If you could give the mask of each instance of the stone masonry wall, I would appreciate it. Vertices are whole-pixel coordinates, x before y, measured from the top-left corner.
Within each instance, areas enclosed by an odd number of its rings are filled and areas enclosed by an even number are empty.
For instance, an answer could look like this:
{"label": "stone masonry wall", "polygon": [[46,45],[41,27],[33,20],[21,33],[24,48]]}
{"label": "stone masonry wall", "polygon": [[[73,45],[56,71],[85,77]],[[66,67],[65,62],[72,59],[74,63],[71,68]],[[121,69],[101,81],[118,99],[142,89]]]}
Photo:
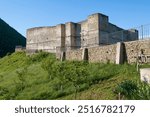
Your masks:
{"label": "stone masonry wall", "polygon": [[65,46],[65,29],[64,25],[61,24],[53,27],[41,27],[29,29],[27,31],[27,48],[26,46],[27,51],[43,50],[46,51],[54,53],[56,53],[56,47],[61,46]]}
{"label": "stone masonry wall", "polygon": [[[89,62],[100,62],[105,63],[109,62],[112,63],[116,63],[116,59],[117,51],[116,53],[117,48],[117,44],[112,44],[114,45],[101,46],[93,47],[89,47],[88,50],[88,58]],[[123,53],[124,63],[126,60],[129,64],[134,63],[136,63],[137,59],[137,56],[140,55],[141,51],[142,50],[143,50],[143,54],[145,55],[149,55],[150,57],[150,40],[142,40],[138,41],[134,41],[126,42],[124,44],[124,48]],[[79,50],[75,50],[67,51],[66,54],[66,59],[69,60],[82,60],[82,56],[83,52],[81,51],[84,49],[77,49]],[[150,63],[150,60],[149,61]]]}
{"label": "stone masonry wall", "polygon": [[139,41],[134,41],[126,42],[124,43],[125,47],[125,49],[126,59],[128,63],[135,63],[136,61],[136,57],[141,54],[141,50],[143,50],[143,54],[148,55],[150,55],[150,40],[143,40]]}
{"label": "stone masonry wall", "polygon": [[116,53],[116,45],[107,45],[109,46],[104,46],[94,47],[88,48],[89,56],[88,54],[89,58],[89,61],[92,62],[98,62],[107,63],[108,62],[115,63]]}
{"label": "stone masonry wall", "polygon": [[133,30],[126,31],[123,29],[109,22],[109,17],[103,14],[99,13],[94,13],[96,14],[89,15],[86,20],[79,22],[76,23],[72,22],[68,22],[64,24],[60,24],[55,26],[41,27],[32,28],[27,30],[27,52],[33,50],[33,54],[35,49],[35,51],[40,50],[56,53],[58,47],[59,48],[76,49],[86,47],[91,47],[99,45],[103,45],[114,44],[118,42],[125,41],[132,41],[138,39],[138,32],[137,32]]}
{"label": "stone masonry wall", "polygon": [[[92,47],[88,48],[88,56],[89,62],[99,62],[106,63],[108,62],[115,63],[116,51],[116,45],[110,45],[106,46],[102,46]],[[66,52],[66,60],[82,60],[82,56],[83,52],[81,51],[84,49],[79,49],[77,50],[73,50]]]}
{"label": "stone masonry wall", "polygon": [[79,50],[75,50],[67,51],[66,54],[66,60],[76,60],[81,61],[82,59],[82,49],[77,49]]}
{"label": "stone masonry wall", "polygon": [[[51,39],[52,40],[56,39],[56,27],[41,27],[37,28],[29,29],[27,32],[27,40],[28,38],[27,43],[27,50],[38,50],[42,49],[41,50],[45,49],[49,50],[47,49],[53,49],[52,43]],[[55,43],[53,40],[53,44]]]}

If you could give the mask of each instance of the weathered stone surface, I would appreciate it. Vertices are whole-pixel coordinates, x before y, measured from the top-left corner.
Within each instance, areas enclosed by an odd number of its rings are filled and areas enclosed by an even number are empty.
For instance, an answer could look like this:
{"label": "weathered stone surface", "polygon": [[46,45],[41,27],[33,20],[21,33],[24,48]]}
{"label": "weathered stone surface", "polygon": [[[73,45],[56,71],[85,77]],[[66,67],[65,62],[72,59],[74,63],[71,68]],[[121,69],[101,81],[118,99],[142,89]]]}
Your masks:
{"label": "weathered stone surface", "polygon": [[[77,23],[70,22],[52,27],[43,27],[28,29],[27,32],[27,51],[30,50],[42,50],[50,52],[56,53],[56,57],[59,59],[63,59],[62,53],[65,52],[67,53],[65,55],[67,60],[81,60],[85,58],[84,51],[83,53],[83,48],[87,48],[87,56],[89,61],[92,62],[102,62],[106,63],[107,62],[115,63],[119,64],[121,62],[125,62],[121,60],[125,60],[129,63],[135,63],[137,60],[137,58],[141,51],[142,50],[144,54],[149,54],[150,56],[150,40],[140,41],[132,41],[138,39],[138,33],[135,29],[129,30],[125,30],[113,24],[109,23],[109,19],[108,16],[98,13],[91,15],[85,20]],[[116,43],[119,42],[123,42],[121,41],[125,41],[124,46],[124,50],[120,45],[120,49],[118,52]],[[118,57],[117,62],[116,61],[116,57]],[[107,45],[109,44],[114,44],[112,45]],[[131,42],[126,42],[126,41],[130,41]],[[120,54],[122,53],[123,55]],[[124,57],[123,59],[121,58]]]}
{"label": "weathered stone surface", "polygon": [[66,60],[76,60],[81,61],[82,59],[82,50],[84,49],[77,49],[79,50],[75,50],[67,51],[66,54]]}
{"label": "weathered stone surface", "polygon": [[27,30],[27,45],[26,49],[29,50],[42,50],[50,52],[56,53],[56,47],[60,46],[64,46],[65,44],[65,40],[64,36],[65,36],[64,30],[64,25],[58,25],[54,27],[42,27],[30,29]]}
{"label": "weathered stone surface", "polygon": [[71,49],[80,48],[81,44],[80,35],[81,25],[76,23],[70,22],[68,23],[66,23],[65,26],[65,47],[69,49]]}
{"label": "weathered stone surface", "polygon": [[107,63],[108,62],[115,63],[116,53],[116,45],[110,45],[106,46],[101,46],[88,48],[89,56],[89,61],[92,62],[98,62]]}
{"label": "weathered stone surface", "polygon": [[[80,48],[89,47],[100,45],[114,44],[123,40],[125,41],[132,40],[136,40],[139,38],[136,38],[138,34],[137,33],[137,32],[132,30],[126,31],[121,28],[117,27],[117,26],[110,23],[109,22],[109,17],[103,14],[97,13],[95,14],[89,15],[88,18],[84,21],[83,21],[76,23],[70,22],[51,27],[41,27],[29,29],[27,31],[27,50],[42,50],[50,52],[56,53],[56,51],[57,47],[66,48],[68,50]],[[122,32],[116,33],[116,31],[123,31],[123,34]]]}
{"label": "weathered stone surface", "polygon": [[[149,55],[150,56],[150,40],[144,40],[140,41],[136,41],[126,42],[122,45],[124,45],[124,48],[121,47],[122,53],[122,57],[124,58],[119,57],[118,60],[118,65],[120,62],[122,63],[126,61],[131,64],[132,63],[136,63],[137,61],[137,57],[140,53],[140,52],[142,49],[144,53],[142,54],[147,55]],[[101,46],[93,47],[89,47],[88,50],[88,58],[89,62],[100,62],[105,63],[109,62],[112,63],[116,63],[117,51],[117,44],[112,44],[114,45]],[[83,49],[79,49],[77,50],[72,50],[67,52],[66,55],[67,60],[82,60],[83,53],[82,52]],[[147,61],[147,63],[150,63],[150,58]],[[124,61],[121,60],[122,58]],[[118,51],[119,53],[121,52],[119,51]],[[120,56],[119,54],[118,56]]]}
{"label": "weathered stone surface", "polygon": [[[116,57],[116,45],[110,45],[106,46],[102,46],[92,47],[88,48],[88,58],[89,62],[101,62],[106,63],[108,62],[115,63]],[[83,49],[78,49],[80,50],[72,50],[67,52],[66,55],[67,60],[82,60],[82,55],[83,57],[82,52],[83,54]]]}
{"label": "weathered stone surface", "polygon": [[123,54],[124,49],[123,51],[124,47],[123,49],[123,43],[119,42],[117,43],[116,54],[116,64],[123,64],[124,60],[124,54],[123,56],[124,52]]}
{"label": "weathered stone surface", "polygon": [[150,40],[138,40],[140,41],[135,41],[127,42],[123,43],[125,44],[125,50],[126,58],[128,63],[135,63],[137,60],[137,58],[140,54],[142,49],[144,55],[150,55]]}

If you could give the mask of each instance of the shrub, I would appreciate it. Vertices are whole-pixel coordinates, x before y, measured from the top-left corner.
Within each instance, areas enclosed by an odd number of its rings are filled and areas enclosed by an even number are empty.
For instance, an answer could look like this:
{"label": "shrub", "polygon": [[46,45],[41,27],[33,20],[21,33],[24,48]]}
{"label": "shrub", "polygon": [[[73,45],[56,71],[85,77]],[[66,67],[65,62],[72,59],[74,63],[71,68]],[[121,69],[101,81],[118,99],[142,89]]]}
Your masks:
{"label": "shrub", "polygon": [[150,100],[150,85],[146,83],[142,82],[144,83],[140,83],[138,84],[138,88],[137,92],[133,95],[134,97],[132,98],[139,100]]}
{"label": "shrub", "polygon": [[0,87],[0,96],[3,96],[9,92],[7,88]]}
{"label": "shrub", "polygon": [[116,87],[115,92],[116,93],[122,96],[126,96],[124,97],[128,99],[133,99],[134,98],[133,95],[137,92],[138,88],[137,84],[133,81],[131,80],[127,80],[121,83]]}
{"label": "shrub", "polygon": [[[50,53],[45,52],[41,51],[37,53],[30,56],[29,55],[28,62],[30,62],[30,64],[33,63],[42,61],[44,59],[50,55]],[[52,55],[52,54],[51,53],[51,55]],[[54,55],[53,54],[53,56],[54,56]]]}
{"label": "shrub", "polygon": [[129,81],[125,81],[118,85],[115,90],[115,93],[120,94],[120,95],[125,97],[127,99],[142,100],[149,100],[150,98],[150,85],[146,83],[141,82],[139,83],[135,83],[134,81],[128,80]]}

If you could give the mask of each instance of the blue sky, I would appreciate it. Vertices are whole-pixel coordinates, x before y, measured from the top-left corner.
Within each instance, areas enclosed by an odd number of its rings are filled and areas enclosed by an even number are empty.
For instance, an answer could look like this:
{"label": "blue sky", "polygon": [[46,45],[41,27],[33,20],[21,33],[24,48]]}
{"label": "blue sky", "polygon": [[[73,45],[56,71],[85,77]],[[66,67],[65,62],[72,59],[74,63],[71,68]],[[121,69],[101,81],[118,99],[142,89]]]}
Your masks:
{"label": "blue sky", "polygon": [[51,26],[71,21],[76,22],[86,19],[88,15],[99,12],[105,14],[109,16],[109,20],[110,22],[126,29],[139,26],[143,24],[149,24],[150,22],[150,0],[0,0],[0,18],[1,18],[7,22],[8,24],[14,28],[19,32],[25,36],[26,34],[26,29],[33,27],[44,26]]}

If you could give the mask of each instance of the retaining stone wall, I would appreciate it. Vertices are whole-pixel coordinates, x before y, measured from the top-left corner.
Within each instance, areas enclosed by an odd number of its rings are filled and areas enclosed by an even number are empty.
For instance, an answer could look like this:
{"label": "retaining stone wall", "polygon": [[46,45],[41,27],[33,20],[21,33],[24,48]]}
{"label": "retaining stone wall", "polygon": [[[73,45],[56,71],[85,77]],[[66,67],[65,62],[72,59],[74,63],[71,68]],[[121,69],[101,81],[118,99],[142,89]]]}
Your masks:
{"label": "retaining stone wall", "polygon": [[[89,62],[100,62],[105,63],[109,62],[112,63],[116,63],[116,54],[117,54],[116,52],[117,44],[113,44],[115,45],[100,46],[94,47],[89,47],[88,50],[88,58]],[[134,41],[126,42],[124,43],[124,47],[123,54],[124,62],[126,61],[131,64],[131,63],[135,63],[137,60],[137,56],[140,55],[141,51],[142,50],[143,50],[143,54],[146,55],[150,55],[150,40],[141,40],[139,41]],[[66,60],[80,60],[78,61],[82,60],[83,49],[80,49],[76,50],[71,50],[66,52]]]}
{"label": "retaining stone wall", "polygon": [[140,41],[136,41],[126,42],[124,43],[125,47],[125,52],[126,56],[125,56],[128,63],[135,63],[136,61],[136,57],[141,54],[141,50],[143,50],[143,54],[146,55],[150,55],[150,40],[142,40]]}
{"label": "retaining stone wall", "polygon": [[82,49],[77,49],[79,50],[75,50],[67,51],[66,54],[66,60],[77,60],[81,61],[82,59]]}
{"label": "retaining stone wall", "polygon": [[108,62],[115,63],[116,55],[116,45],[107,45],[109,46],[104,46],[94,47],[88,48],[89,56],[89,61],[92,62],[100,62],[104,63]]}

